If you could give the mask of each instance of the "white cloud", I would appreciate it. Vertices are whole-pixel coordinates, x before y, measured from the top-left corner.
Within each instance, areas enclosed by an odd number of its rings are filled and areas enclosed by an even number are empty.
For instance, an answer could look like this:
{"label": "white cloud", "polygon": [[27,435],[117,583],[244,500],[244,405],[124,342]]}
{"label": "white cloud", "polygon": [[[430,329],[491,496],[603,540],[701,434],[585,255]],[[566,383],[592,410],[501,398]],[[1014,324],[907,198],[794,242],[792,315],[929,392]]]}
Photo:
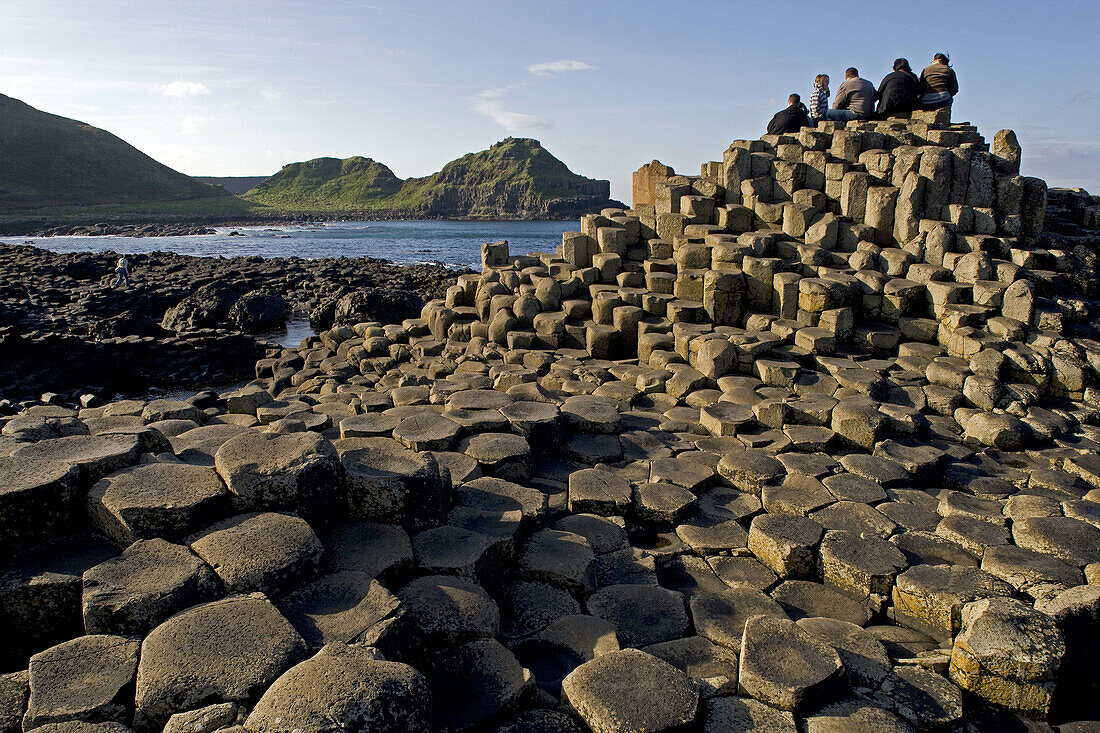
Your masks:
{"label": "white cloud", "polygon": [[263,97],[269,100],[274,100],[278,99],[282,96],[282,92],[277,90],[269,89],[265,89],[261,91]]}
{"label": "white cloud", "polygon": [[181,79],[162,86],[158,90],[165,96],[176,98],[181,98],[194,97],[209,94],[210,90],[207,86],[200,82]]}
{"label": "white cloud", "polygon": [[545,129],[551,126],[548,121],[534,115],[509,111],[504,108],[504,96],[511,89],[506,87],[485,90],[471,98],[472,110],[489,118],[510,132],[515,132],[527,129]]}
{"label": "white cloud", "polygon": [[594,69],[595,67],[587,63],[578,60],[564,59],[534,64],[527,66],[527,72],[540,76],[549,76],[556,73],[560,73]]}
{"label": "white cloud", "polygon": [[180,131],[181,135],[195,135],[199,134],[201,128],[205,122],[204,118],[193,115],[188,115],[181,120]]}

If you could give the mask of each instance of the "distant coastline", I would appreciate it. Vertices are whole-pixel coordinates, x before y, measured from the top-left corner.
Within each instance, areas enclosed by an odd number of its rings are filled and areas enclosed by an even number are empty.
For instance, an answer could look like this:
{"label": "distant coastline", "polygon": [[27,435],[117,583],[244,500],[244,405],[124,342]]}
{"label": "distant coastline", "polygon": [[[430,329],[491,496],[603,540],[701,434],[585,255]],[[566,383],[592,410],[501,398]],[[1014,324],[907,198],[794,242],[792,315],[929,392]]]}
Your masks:
{"label": "distant coastline", "polygon": [[[372,210],[340,212],[271,212],[227,215],[219,214],[89,214],[85,215],[0,217],[0,236],[37,237],[62,236],[167,236],[202,232],[180,230],[212,227],[234,227],[356,221],[472,221],[479,222],[510,221],[573,221],[576,217],[537,217],[414,216],[405,211],[386,211]],[[80,231],[86,229],[98,229],[98,231]]]}

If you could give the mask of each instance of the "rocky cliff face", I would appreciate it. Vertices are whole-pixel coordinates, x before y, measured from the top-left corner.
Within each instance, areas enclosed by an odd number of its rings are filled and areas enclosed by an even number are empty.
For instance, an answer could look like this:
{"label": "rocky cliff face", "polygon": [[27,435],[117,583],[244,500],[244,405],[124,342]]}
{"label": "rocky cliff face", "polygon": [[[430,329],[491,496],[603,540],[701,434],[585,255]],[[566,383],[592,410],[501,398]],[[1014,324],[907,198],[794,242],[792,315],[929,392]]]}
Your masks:
{"label": "rocky cliff face", "polygon": [[367,158],[323,158],[289,165],[245,195],[251,201],[293,210],[312,211],[386,211],[407,212],[409,216],[537,219],[580,216],[611,205],[609,182],[578,176],[532,138],[508,138],[487,149],[448,163],[440,172],[422,178],[398,179],[387,166]]}

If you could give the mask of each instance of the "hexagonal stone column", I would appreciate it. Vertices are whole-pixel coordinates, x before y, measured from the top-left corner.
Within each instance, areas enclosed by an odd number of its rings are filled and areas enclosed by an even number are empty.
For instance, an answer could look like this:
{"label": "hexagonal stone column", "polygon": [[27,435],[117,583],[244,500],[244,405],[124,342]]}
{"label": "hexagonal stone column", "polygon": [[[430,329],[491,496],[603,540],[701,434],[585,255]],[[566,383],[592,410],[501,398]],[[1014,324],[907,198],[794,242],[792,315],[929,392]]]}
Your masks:
{"label": "hexagonal stone column", "polygon": [[843,666],[836,650],[801,628],[792,621],[765,616],[756,616],[747,621],[744,631],[739,672],[739,686],[742,692],[777,708],[799,714],[829,701],[845,689],[846,679]]}
{"label": "hexagonal stone column", "polygon": [[158,539],[136,541],[118,557],[107,560],[87,570],[83,577],[83,613],[85,629],[91,634],[116,634],[142,637],[172,615],[188,607],[213,600],[222,593],[220,584],[213,570],[186,547]]}
{"label": "hexagonal stone column", "polygon": [[215,702],[250,703],[284,671],[307,656],[307,645],[292,625],[260,594],[233,597],[193,607],[173,617],[153,630],[142,643],[137,675],[135,725],[139,727],[162,726],[172,714]]}
{"label": "hexagonal stone column", "polygon": [[229,439],[219,447],[215,456],[215,468],[242,506],[251,509],[298,509],[306,518],[325,519],[344,504],[337,452],[332,443],[316,433],[308,432],[283,435],[248,430]]}
{"label": "hexagonal stone column", "polygon": [[243,593],[258,591],[274,595],[282,595],[317,577],[323,554],[323,546],[308,524],[297,516],[270,512],[243,514],[223,520],[188,538],[191,549],[212,567],[230,592]]}
{"label": "hexagonal stone column", "polygon": [[562,683],[563,701],[571,707],[595,733],[614,733],[625,730],[644,732],[676,731],[687,729],[696,719],[700,691],[695,682],[678,669],[650,654],[637,650],[628,649],[600,656],[577,667]]}
{"label": "hexagonal stone column", "polygon": [[90,635],[76,638],[34,655],[30,662],[30,695],[28,709],[23,719],[23,729],[27,730],[48,724],[74,720],[93,722],[124,722],[128,719],[129,692],[138,664],[139,640],[110,635]]}
{"label": "hexagonal stone column", "polygon": [[429,453],[418,453],[389,438],[348,438],[333,442],[343,465],[349,505],[354,517],[387,524],[400,524],[413,532],[442,524],[448,504],[449,492],[436,460]]}
{"label": "hexagonal stone column", "polygon": [[102,532],[122,545],[128,545],[140,539],[162,538],[174,542],[225,515],[229,508],[229,494],[219,475],[212,469],[182,464],[157,463],[131,468],[104,478],[89,490],[88,505],[93,523]]}
{"label": "hexagonal stone column", "polygon": [[1050,713],[1052,696],[1062,669],[1066,645],[1061,633],[1048,616],[1014,599],[1000,597],[976,601],[963,608],[962,629],[955,639],[950,662],[950,677],[960,687],[994,704],[1016,710],[1030,717],[1045,719]]}

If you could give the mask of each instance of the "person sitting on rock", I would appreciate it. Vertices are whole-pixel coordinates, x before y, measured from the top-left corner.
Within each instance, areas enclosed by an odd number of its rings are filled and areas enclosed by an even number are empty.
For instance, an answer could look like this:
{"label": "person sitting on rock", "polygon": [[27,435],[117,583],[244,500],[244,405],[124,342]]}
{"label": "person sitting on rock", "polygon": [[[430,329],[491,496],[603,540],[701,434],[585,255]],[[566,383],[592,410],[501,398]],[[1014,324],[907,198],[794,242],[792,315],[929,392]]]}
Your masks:
{"label": "person sitting on rock", "polygon": [[943,53],[938,53],[934,55],[933,63],[924,69],[920,77],[921,93],[920,106],[925,109],[933,110],[951,106],[959,90],[956,74],[950,66],[949,57]]}
{"label": "person sitting on rock", "polygon": [[128,258],[123,254],[117,261],[115,270],[116,280],[113,287],[118,287],[124,284],[127,288],[131,285],[130,276],[130,267]]}
{"label": "person sitting on rock", "polygon": [[826,112],[826,119],[836,121],[866,120],[870,118],[874,112],[875,96],[875,89],[872,83],[859,77],[857,68],[851,67],[846,70],[845,80],[840,86],[837,91],[833,107]]}
{"label": "person sitting on rock", "polygon": [[810,125],[808,110],[801,101],[800,94],[790,94],[788,100],[788,106],[774,115],[767,127],[767,135],[778,135],[796,133],[802,128]]}
{"label": "person sitting on rock", "polygon": [[876,93],[878,104],[876,111],[877,116],[883,119],[903,113],[912,112],[918,104],[920,95],[920,82],[918,78],[912,71],[906,58],[895,59],[892,72],[883,78]]}
{"label": "person sitting on rock", "polygon": [[811,94],[809,104],[809,111],[811,126],[815,126],[817,123],[825,118],[828,107],[830,93],[829,86],[830,77],[825,74],[820,74],[815,77],[814,84],[814,88]]}

